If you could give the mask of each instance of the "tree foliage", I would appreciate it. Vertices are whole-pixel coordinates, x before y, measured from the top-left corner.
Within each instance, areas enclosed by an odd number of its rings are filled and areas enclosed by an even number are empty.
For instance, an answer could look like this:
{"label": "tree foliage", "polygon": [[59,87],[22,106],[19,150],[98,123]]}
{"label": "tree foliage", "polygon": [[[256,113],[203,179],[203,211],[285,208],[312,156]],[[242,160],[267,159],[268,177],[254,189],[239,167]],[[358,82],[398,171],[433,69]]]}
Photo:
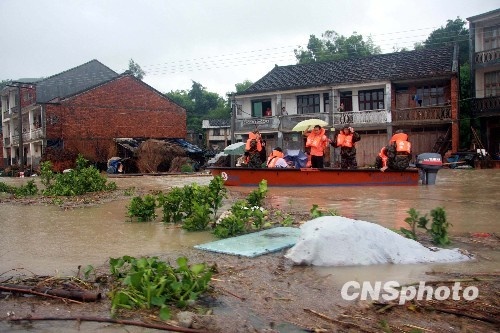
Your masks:
{"label": "tree foliage", "polygon": [[365,42],[362,35],[360,35],[355,32],[349,37],[342,36],[332,30],[328,30],[319,38],[314,35],[310,35],[309,41],[306,50],[299,46],[299,48],[294,50],[295,55],[298,64],[301,64],[314,62],[338,60],[355,57],[360,57],[369,55],[380,54],[382,49],[378,46],[375,46],[370,36]]}
{"label": "tree foliage", "polygon": [[243,91],[250,87],[253,83],[253,82],[249,80],[246,80],[240,83],[235,83],[236,93],[244,92]]}
{"label": "tree foliage", "polygon": [[187,113],[187,128],[201,134],[202,120],[205,119],[228,118],[230,115],[230,108],[229,103],[216,93],[210,92],[200,83],[192,81],[192,86],[190,90],[182,90],[172,91],[164,95],[186,109]]}
{"label": "tree foliage", "polygon": [[452,46],[456,43],[458,43],[459,49],[459,60],[461,64],[469,62],[469,45],[468,40],[469,32],[466,26],[466,22],[458,17],[454,20],[447,20],[447,24],[431,32],[428,38],[423,43],[423,47],[428,48],[435,48],[445,46]]}
{"label": "tree foliage", "polygon": [[139,65],[140,64],[135,63],[133,59],[130,59],[129,62],[129,67],[128,71],[130,71],[132,75],[136,77],[137,79],[141,80],[144,78],[145,74],[145,73]]}

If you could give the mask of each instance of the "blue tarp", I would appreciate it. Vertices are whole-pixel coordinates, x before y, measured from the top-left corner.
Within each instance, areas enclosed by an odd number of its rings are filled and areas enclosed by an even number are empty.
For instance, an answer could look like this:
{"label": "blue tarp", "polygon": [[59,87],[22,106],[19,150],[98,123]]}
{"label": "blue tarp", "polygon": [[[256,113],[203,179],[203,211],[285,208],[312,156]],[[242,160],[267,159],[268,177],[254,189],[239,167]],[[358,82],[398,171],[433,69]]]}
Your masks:
{"label": "blue tarp", "polygon": [[292,162],[295,168],[305,168],[307,163],[308,158],[306,154],[303,152],[299,150],[292,150],[288,149],[284,157],[284,159],[288,162]]}
{"label": "blue tarp", "polygon": [[261,255],[278,251],[295,245],[299,237],[300,229],[291,227],[277,227],[275,228],[269,229],[240,236],[229,238],[194,246],[195,248],[208,251],[248,257],[255,257]]}

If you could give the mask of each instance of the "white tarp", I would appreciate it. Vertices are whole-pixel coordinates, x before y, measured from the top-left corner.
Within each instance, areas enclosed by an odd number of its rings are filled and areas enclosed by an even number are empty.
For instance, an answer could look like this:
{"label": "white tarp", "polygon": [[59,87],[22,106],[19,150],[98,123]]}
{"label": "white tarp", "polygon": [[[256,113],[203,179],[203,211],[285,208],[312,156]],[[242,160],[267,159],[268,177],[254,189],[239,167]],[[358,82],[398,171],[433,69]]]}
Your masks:
{"label": "white tarp", "polygon": [[301,226],[301,233],[297,242],[287,253],[286,257],[296,264],[323,266],[338,266],[384,264],[390,263],[397,264],[452,262],[471,260],[471,256],[464,254],[458,249],[440,249],[436,248],[430,249],[425,247],[416,241],[406,238],[392,231],[377,224],[359,220],[355,220],[339,216],[323,216],[307,222]]}

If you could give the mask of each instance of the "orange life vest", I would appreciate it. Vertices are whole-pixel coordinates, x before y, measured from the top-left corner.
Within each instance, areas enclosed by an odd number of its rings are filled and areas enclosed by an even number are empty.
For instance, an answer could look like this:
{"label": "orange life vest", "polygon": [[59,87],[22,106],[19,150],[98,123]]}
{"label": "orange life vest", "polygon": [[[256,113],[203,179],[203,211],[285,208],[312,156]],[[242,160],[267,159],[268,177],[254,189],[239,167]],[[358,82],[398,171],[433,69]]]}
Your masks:
{"label": "orange life vest", "polygon": [[284,154],[283,153],[276,150],[273,150],[267,160],[267,167],[270,168],[274,168],[278,159],[279,158],[283,158],[284,156]]}
{"label": "orange life vest", "polygon": [[395,143],[396,151],[398,153],[405,153],[410,154],[411,152],[411,144],[408,140],[408,135],[404,133],[395,133],[391,138],[389,142],[389,144],[391,144]]}
{"label": "orange life vest", "polygon": [[347,135],[346,135],[342,132],[338,134],[337,139],[337,147],[346,147],[351,148],[355,146],[355,144],[353,141],[353,134],[351,133]]}
{"label": "orange life vest", "polygon": [[324,155],[324,151],[328,143],[328,140],[325,134],[325,131],[322,127],[320,131],[317,135],[313,132],[312,132],[307,136],[306,147],[310,147],[311,149],[311,155],[318,156],[322,156]]}
{"label": "orange life vest", "polygon": [[259,150],[259,153],[262,149],[261,141],[257,139],[257,135],[255,133],[251,132],[250,131],[248,141],[247,139],[245,149],[250,152],[253,139],[255,141],[257,146],[256,147],[258,152]]}

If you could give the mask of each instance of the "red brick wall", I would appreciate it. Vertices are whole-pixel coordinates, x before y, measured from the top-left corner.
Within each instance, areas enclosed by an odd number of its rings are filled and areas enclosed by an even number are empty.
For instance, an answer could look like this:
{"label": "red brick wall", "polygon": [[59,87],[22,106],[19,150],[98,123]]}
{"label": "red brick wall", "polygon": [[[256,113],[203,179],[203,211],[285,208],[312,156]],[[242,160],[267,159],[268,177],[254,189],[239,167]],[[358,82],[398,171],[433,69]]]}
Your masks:
{"label": "red brick wall", "polygon": [[62,138],[64,142],[64,148],[81,153],[88,159],[96,161],[103,161],[110,157],[108,154],[114,144],[113,138],[135,137],[148,138],[185,138],[187,133],[186,124],[186,111],[182,108],[147,85],[131,76],[123,76],[109,83],[63,101],[60,105],[48,105],[46,109],[47,139],[55,139]]}

